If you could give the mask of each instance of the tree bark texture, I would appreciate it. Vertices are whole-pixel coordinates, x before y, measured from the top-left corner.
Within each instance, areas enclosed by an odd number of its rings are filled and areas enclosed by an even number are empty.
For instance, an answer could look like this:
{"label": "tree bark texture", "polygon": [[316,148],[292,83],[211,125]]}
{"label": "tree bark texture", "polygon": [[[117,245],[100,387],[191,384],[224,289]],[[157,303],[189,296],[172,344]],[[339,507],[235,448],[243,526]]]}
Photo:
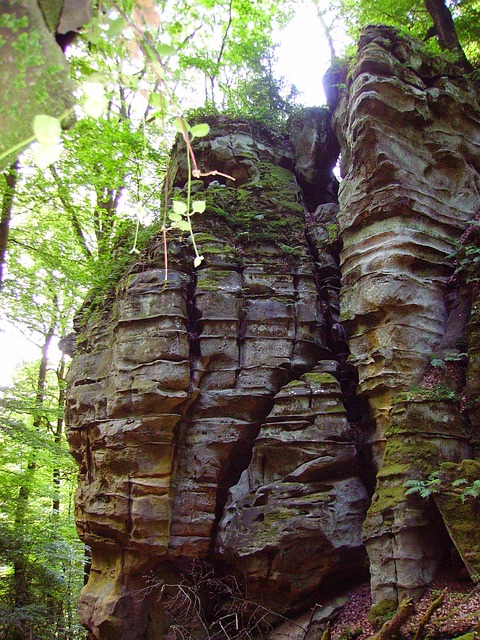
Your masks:
{"label": "tree bark texture", "polygon": [[459,61],[466,71],[470,73],[474,69],[465,54],[458,38],[452,15],[445,3],[445,0],[424,0],[425,6],[433,21],[436,34],[437,34],[441,48],[448,50],[458,55]]}
{"label": "tree bark texture", "polygon": [[18,175],[18,164],[16,161],[5,174],[5,182],[6,184],[2,200],[0,224],[0,289],[3,282],[3,274],[6,258],[6,254],[12,214],[15,191]]}

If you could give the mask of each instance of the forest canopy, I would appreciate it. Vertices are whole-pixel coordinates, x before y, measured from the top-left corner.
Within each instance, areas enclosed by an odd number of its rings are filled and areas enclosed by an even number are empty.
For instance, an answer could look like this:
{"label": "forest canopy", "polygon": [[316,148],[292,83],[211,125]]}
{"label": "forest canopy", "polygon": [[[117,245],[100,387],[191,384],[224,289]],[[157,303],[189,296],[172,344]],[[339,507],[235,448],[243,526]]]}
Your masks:
{"label": "forest canopy", "polygon": [[78,2],[70,13],[62,10],[62,1],[31,3],[3,3],[0,19],[0,74],[5,91],[0,99],[0,209],[0,260],[1,330],[21,332],[36,348],[37,359],[19,368],[11,383],[0,391],[0,638],[7,640],[30,637],[73,639],[83,637],[76,618],[75,603],[89,556],[76,537],[73,521],[74,461],[69,457],[64,436],[63,408],[68,355],[59,356],[54,347],[62,337],[66,353],[75,315],[81,307],[106,298],[122,272],[134,261],[153,232],[162,235],[167,243],[170,229],[189,223],[180,209],[169,212],[162,185],[166,182],[169,149],[177,132],[188,142],[209,132],[202,119],[213,113],[255,119],[279,131],[297,106],[295,89],[274,73],[275,44],[301,3],[316,7],[320,38],[323,33],[335,64],[341,64],[347,52],[337,44],[337,36],[348,33],[352,44],[368,23],[388,23],[419,37],[432,52],[443,53],[464,72],[476,74],[480,59],[480,0],[303,0],[111,0]]}

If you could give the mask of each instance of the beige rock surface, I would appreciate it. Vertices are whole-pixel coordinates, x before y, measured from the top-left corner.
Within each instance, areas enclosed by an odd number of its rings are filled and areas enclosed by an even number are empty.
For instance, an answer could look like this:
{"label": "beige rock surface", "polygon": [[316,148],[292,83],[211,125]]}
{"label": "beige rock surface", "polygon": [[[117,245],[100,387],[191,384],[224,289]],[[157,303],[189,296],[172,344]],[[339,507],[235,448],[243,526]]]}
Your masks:
{"label": "beige rock surface", "polygon": [[[293,149],[285,139],[272,140],[260,129],[253,135],[241,125],[219,128],[195,148],[199,164],[250,179],[235,185],[205,182],[194,197],[206,198],[212,209],[196,222],[198,248],[205,257],[200,269],[194,271],[187,243],[171,244],[167,281],[163,267],[161,245],[151,248],[149,261],[138,265],[119,284],[114,302],[91,314],[79,339],[82,346],[69,371],[69,443],[80,467],[76,522],[82,539],[92,547],[92,573],[79,601],[82,620],[95,639],[150,637],[149,625],[135,624],[134,619],[152,614],[148,599],[139,597],[141,576],[152,570],[161,577],[185,558],[207,557],[244,574],[247,590],[281,611],[300,604],[301,598],[321,585],[324,579],[343,572],[342,563],[347,560],[360,570],[366,561],[361,545],[361,523],[369,500],[357,471],[356,451],[337,380],[340,366],[330,348],[332,318],[338,318],[338,282],[326,297],[319,292],[313,268],[314,257],[304,235],[304,212],[293,171]],[[255,492],[268,497],[263,524],[255,524],[255,514],[245,505],[234,535],[229,508],[222,515],[229,491],[240,494],[247,474],[251,474]],[[184,193],[185,178],[179,146],[174,198]],[[124,631],[126,610],[130,611],[131,625]],[[302,547],[302,572],[298,572],[299,551]],[[261,479],[257,477],[262,460],[266,460]],[[261,592],[266,586],[272,592],[264,599]],[[330,358],[317,369],[319,358]]]}
{"label": "beige rock surface", "polygon": [[[443,339],[450,310],[448,301],[449,283],[455,267],[451,256],[457,242],[477,210],[479,197],[480,123],[475,89],[455,76],[457,72],[443,61],[425,58],[419,42],[399,38],[393,28],[372,28],[365,31],[359,43],[359,55],[350,72],[346,90],[334,117],[334,125],[341,144],[343,180],[339,192],[340,211],[338,217],[343,247],[341,255],[342,286],[341,297],[341,316],[347,327],[352,363],[358,368],[360,393],[368,397],[376,426],[371,442],[379,466],[393,396],[422,380],[431,356]],[[465,326],[468,317],[457,319]]]}
{"label": "beige rock surface", "polygon": [[[410,596],[418,597],[441,562],[450,543],[438,513],[421,500],[417,504],[405,498],[405,480],[427,476],[443,462],[458,462],[472,454],[472,428],[461,413],[462,369],[442,362],[445,356],[460,362],[465,348],[470,296],[456,281],[454,251],[478,207],[480,183],[480,121],[476,90],[444,61],[424,56],[420,43],[399,37],[390,27],[367,28],[360,41],[358,57],[349,74],[346,89],[333,119],[341,147],[344,179],[340,185],[338,222],[343,243],[340,259],[342,286],[340,294],[341,316],[349,335],[350,361],[359,372],[358,394],[369,401],[374,426],[366,437],[377,473],[376,489],[364,525],[364,538],[370,561],[373,602]],[[435,361],[445,370],[434,370],[429,362]],[[476,393],[469,385],[474,407]]]}

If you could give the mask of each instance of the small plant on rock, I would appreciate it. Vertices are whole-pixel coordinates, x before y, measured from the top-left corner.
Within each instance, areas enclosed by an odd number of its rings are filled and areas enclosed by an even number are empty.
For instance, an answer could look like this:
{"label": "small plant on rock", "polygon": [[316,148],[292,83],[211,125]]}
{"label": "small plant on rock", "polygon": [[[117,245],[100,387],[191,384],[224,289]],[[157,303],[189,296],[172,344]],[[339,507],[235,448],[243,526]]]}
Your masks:
{"label": "small plant on rock", "polygon": [[426,480],[421,480],[417,479],[407,480],[404,484],[405,488],[407,488],[406,495],[419,494],[421,498],[427,499],[434,494],[439,493],[441,480],[439,476],[439,471],[435,471],[430,474]]}

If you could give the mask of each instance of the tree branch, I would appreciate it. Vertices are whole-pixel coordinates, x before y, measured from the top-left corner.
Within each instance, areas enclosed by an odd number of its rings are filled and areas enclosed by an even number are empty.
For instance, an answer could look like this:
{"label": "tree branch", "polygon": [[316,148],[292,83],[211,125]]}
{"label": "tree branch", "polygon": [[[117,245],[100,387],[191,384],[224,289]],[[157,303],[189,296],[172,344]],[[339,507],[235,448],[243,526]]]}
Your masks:
{"label": "tree branch", "polygon": [[424,0],[425,6],[433,21],[435,30],[439,40],[440,47],[457,54],[459,62],[467,73],[473,72],[473,67],[467,58],[458,38],[452,15],[445,3],[445,0]]}
{"label": "tree branch", "polygon": [[72,223],[73,230],[82,250],[88,258],[93,258],[92,253],[88,247],[86,240],[73,204],[69,202],[62,192],[63,185],[59,176],[54,166],[51,164],[50,169],[51,173],[58,188],[57,195],[64,208],[69,215]]}
{"label": "tree branch", "polygon": [[421,637],[423,637],[423,632],[425,627],[429,621],[436,609],[438,609],[442,604],[444,599],[447,592],[447,588],[446,587],[436,599],[432,601],[420,622],[414,637],[414,640],[420,640]]}
{"label": "tree branch", "polygon": [[415,609],[412,598],[409,598],[402,601],[393,617],[385,623],[379,631],[375,635],[370,638],[370,640],[391,640],[396,637],[400,629],[415,612]]}

